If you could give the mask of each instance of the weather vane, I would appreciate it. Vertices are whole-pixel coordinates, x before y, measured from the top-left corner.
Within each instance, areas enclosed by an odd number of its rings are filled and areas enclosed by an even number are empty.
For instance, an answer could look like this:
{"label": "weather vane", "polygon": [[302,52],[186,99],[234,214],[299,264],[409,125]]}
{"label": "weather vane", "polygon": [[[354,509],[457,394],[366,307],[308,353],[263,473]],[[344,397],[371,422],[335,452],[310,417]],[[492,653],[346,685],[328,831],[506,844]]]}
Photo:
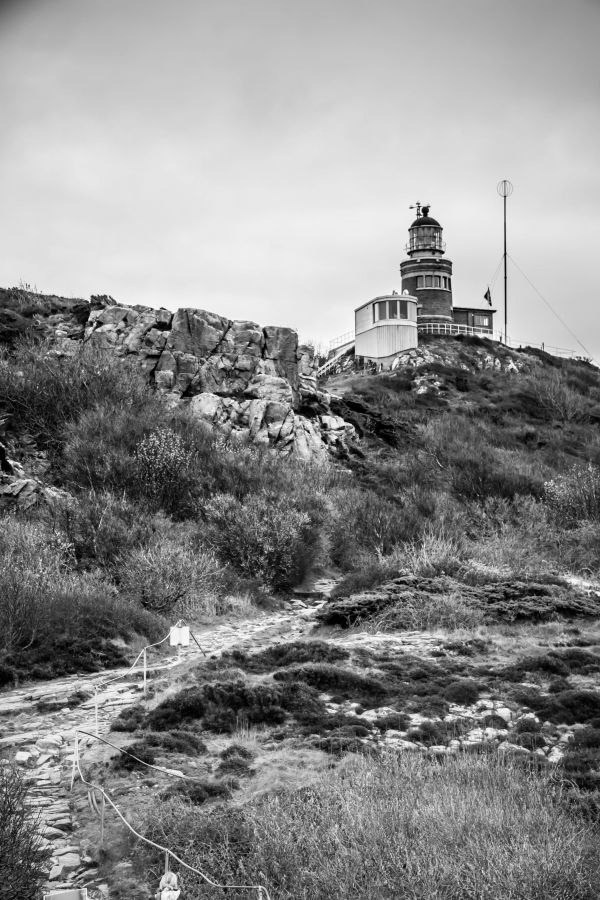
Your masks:
{"label": "weather vane", "polygon": [[409,209],[416,209],[416,216],[417,218],[421,217],[423,210],[423,215],[427,215],[431,204],[422,205],[418,200],[415,205],[409,206]]}

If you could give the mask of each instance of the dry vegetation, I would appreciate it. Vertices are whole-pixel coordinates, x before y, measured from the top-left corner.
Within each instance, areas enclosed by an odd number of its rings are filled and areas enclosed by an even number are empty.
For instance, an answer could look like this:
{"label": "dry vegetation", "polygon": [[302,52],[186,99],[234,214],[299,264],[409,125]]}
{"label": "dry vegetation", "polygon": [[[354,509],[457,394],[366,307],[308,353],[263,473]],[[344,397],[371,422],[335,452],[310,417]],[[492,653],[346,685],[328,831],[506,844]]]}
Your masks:
{"label": "dry vegetation", "polygon": [[[118,716],[114,734],[131,755],[97,772],[132,793],[131,807],[148,834],[224,882],[264,881],[273,899],[366,897],[513,900],[589,900],[597,896],[600,722],[598,600],[572,585],[565,575],[594,579],[600,574],[600,375],[585,362],[559,362],[540,353],[539,364],[521,376],[436,366],[418,370],[441,382],[438,394],[411,391],[416,372],[354,379],[337,410],[353,422],[363,438],[342,461],[309,465],[225,441],[152,391],[138,370],[90,347],[62,357],[47,341],[22,338],[0,353],[0,412],[8,454],[56,490],[52,505],[2,515],[0,534],[0,683],[115,665],[124,660],[115,639],[152,639],[165,631],[165,615],[206,621],[237,609],[245,615],[318,571],[337,571],[342,579],[321,617],[323,628],[365,626],[370,632],[420,630],[441,634],[437,655],[363,652],[320,640],[281,645],[252,656],[241,651],[201,664],[176,688]],[[459,716],[448,720],[451,706],[475,704],[482,695],[513,704],[522,718],[505,728],[507,740],[525,751],[523,765],[484,750],[449,757],[434,750],[472,727]],[[559,770],[539,763],[541,742],[571,724],[579,725]],[[195,777],[185,788],[145,779],[143,762],[166,763]],[[148,895],[139,884],[156,873],[157,860],[134,848],[144,872],[121,892],[129,900]],[[420,752],[399,754],[384,747],[387,733],[403,734]],[[220,896],[185,878],[185,898]],[[100,861],[108,873],[116,857]]]}

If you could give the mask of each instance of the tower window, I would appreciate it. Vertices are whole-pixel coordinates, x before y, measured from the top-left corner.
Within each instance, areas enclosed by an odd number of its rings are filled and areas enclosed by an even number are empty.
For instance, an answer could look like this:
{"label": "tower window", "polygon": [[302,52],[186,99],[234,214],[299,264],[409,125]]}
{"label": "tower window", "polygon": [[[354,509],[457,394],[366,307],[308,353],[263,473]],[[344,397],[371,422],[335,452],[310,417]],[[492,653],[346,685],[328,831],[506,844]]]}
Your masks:
{"label": "tower window", "polygon": [[430,275],[426,275],[425,278],[425,287],[432,287],[432,276]]}
{"label": "tower window", "polygon": [[376,304],[377,308],[377,320],[387,319],[387,305],[385,301],[381,301]]}
{"label": "tower window", "polygon": [[444,289],[448,289],[448,278],[445,276],[443,276],[442,279],[442,285]]}
{"label": "tower window", "polygon": [[408,319],[408,301],[404,300],[400,300],[400,319]]}
{"label": "tower window", "polygon": [[438,289],[441,285],[440,276],[434,276],[434,287],[438,287]]}
{"label": "tower window", "polygon": [[393,319],[398,318],[398,300],[389,300],[388,303],[388,318]]}
{"label": "tower window", "polygon": [[422,275],[421,276],[417,276],[417,286],[416,284],[417,289],[422,289],[424,285],[424,279]]}

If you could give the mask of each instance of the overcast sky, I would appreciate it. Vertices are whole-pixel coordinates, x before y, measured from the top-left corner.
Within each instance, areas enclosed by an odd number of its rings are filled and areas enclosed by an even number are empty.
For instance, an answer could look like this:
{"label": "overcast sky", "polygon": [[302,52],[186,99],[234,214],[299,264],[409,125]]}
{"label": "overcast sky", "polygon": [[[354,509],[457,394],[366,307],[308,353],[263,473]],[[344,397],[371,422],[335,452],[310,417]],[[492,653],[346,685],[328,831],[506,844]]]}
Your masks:
{"label": "overcast sky", "polygon": [[[454,271],[454,304],[480,306],[502,256],[502,204],[495,187],[502,177],[515,183],[508,205],[508,250],[536,287],[559,312],[591,353],[600,360],[600,50],[600,0],[243,0],[0,0],[0,286],[29,282],[43,292],[74,296],[107,293],[124,303],[202,307],[230,317],[297,327],[302,336],[325,341],[352,328],[354,307],[378,294],[400,288],[399,266],[415,201],[427,202],[442,225]],[[516,338],[581,349],[509,262],[509,333]],[[502,320],[502,273],[491,290]]]}

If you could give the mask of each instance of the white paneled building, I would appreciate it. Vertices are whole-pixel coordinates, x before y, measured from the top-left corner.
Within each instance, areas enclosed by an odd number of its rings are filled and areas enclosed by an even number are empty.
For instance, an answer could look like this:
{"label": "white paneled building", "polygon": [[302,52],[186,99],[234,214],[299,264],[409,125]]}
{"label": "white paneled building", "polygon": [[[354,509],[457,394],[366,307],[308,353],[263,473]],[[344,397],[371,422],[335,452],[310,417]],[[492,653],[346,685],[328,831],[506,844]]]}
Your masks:
{"label": "white paneled building", "polygon": [[406,293],[400,295],[393,291],[392,295],[378,296],[355,309],[355,356],[376,362],[386,368],[390,367],[394,358],[402,351],[417,347],[417,298]]}

